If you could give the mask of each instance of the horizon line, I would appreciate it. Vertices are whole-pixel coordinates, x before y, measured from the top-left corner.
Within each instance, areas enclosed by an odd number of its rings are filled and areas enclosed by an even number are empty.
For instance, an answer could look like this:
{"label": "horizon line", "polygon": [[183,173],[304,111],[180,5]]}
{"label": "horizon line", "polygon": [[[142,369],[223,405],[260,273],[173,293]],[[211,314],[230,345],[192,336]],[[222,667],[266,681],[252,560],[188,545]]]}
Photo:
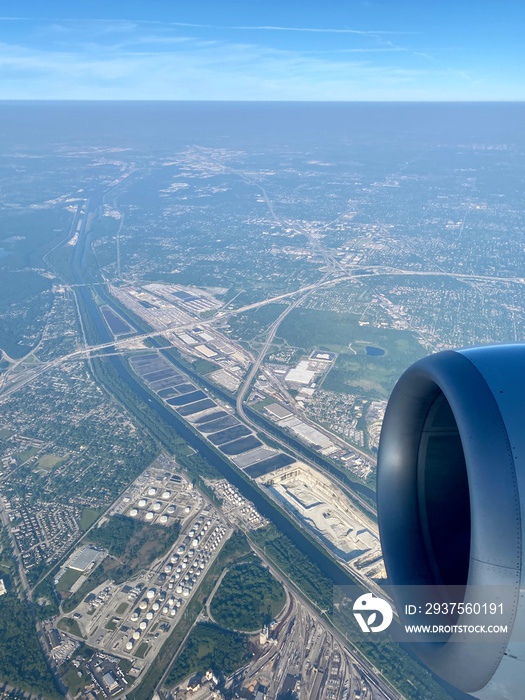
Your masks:
{"label": "horizon line", "polygon": [[0,103],[15,102],[68,103],[94,102],[103,103],[131,102],[144,103],[203,103],[226,104],[525,104],[525,98],[519,99],[477,99],[465,100],[443,99],[380,99],[332,100],[256,99],[226,99],[222,100],[201,98],[189,99],[141,98],[4,98],[0,98]]}

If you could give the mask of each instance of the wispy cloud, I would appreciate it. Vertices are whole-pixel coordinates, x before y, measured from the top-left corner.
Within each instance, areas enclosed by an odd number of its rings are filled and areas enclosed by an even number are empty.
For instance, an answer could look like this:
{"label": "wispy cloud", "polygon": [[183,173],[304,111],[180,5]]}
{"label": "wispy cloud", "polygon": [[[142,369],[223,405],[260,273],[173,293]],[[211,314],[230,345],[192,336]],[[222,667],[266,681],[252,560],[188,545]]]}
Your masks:
{"label": "wispy cloud", "polygon": [[121,25],[135,27],[140,25],[147,26],[165,26],[202,29],[242,31],[296,32],[330,34],[350,34],[366,36],[391,35],[417,35],[421,32],[406,31],[376,30],[334,27],[308,27],[277,25],[227,25],[168,21],[162,22],[157,20],[129,19],[116,18],[112,19],[82,18],[68,18],[60,17],[54,18],[20,17],[0,16],[0,21],[43,22],[69,22],[73,24],[92,24],[99,23],[115,28]]}
{"label": "wispy cloud", "polygon": [[217,25],[188,23],[170,22],[171,25],[180,27],[223,30],[256,31],[298,32],[309,33],[332,34],[349,34],[365,36],[394,35],[416,35],[420,32],[380,30],[365,30],[349,28],[302,27],[290,26],[268,25]]}
{"label": "wispy cloud", "polygon": [[[97,99],[272,99],[277,100],[430,99],[430,93],[420,88],[429,81],[430,73],[420,68],[411,69],[374,65],[366,61],[343,61],[315,58],[291,51],[270,50],[242,44],[200,47],[187,42],[185,49],[166,53],[147,51],[131,53],[36,51],[10,46],[0,46],[0,72],[2,76],[0,98],[74,99],[90,98]],[[449,74],[440,77],[450,79]]]}
{"label": "wispy cloud", "polygon": [[[24,38],[0,43],[0,99],[77,99],[298,100],[481,99],[474,76],[470,77],[464,66],[443,65],[427,59],[432,56],[426,49],[399,45],[386,36],[392,32],[269,26],[231,27],[241,32],[233,41],[227,33],[199,31],[218,27],[203,24],[115,21],[69,21],[54,19],[37,23]],[[325,40],[303,42],[286,41],[285,48],[273,41],[263,41],[260,36],[245,32],[255,30],[346,34],[349,38],[334,48]],[[402,44],[416,43],[407,39]]]}

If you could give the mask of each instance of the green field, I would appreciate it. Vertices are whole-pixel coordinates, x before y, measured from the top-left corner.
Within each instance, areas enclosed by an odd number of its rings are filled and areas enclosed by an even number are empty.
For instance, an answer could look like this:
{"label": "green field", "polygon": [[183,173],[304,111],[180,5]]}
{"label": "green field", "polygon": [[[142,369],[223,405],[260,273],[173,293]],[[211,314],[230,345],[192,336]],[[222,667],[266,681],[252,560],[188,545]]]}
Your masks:
{"label": "green field", "polygon": [[97,509],[85,507],[82,512],[80,521],[79,526],[82,532],[85,532],[97,520],[101,512]]}
{"label": "green field", "polygon": [[62,463],[68,458],[66,457],[60,457],[56,455],[47,453],[41,456],[38,461],[38,466],[46,470],[50,470]]}
{"label": "green field", "polygon": [[[368,398],[387,398],[399,376],[413,362],[428,353],[419,343],[415,334],[407,331],[359,325],[359,316],[355,314],[330,311],[296,308],[286,317],[280,327],[278,334],[291,345],[301,349],[308,354],[317,347],[340,353],[332,368],[322,383],[322,388],[331,391],[364,395]],[[366,346],[374,346],[384,350],[386,354],[379,356],[367,356]]]}
{"label": "green field", "polygon": [[200,374],[207,374],[216,370],[221,367],[215,363],[211,361],[206,359],[199,358],[193,361],[193,366],[194,370]]}
{"label": "green field", "polygon": [[215,621],[221,626],[238,631],[255,631],[270,623],[283,609],[286,599],[284,588],[259,561],[255,559],[238,565],[227,572],[212,600],[210,611]]}
{"label": "green field", "polygon": [[81,671],[72,666],[62,677],[62,681],[69,689],[72,695],[75,696],[90,682],[89,676]]}
{"label": "green field", "polygon": [[251,533],[250,537],[256,545],[263,549],[267,557],[301,589],[306,596],[322,609],[331,611],[333,603],[333,581],[305,554],[285,535],[281,534],[274,525],[270,524]]}
{"label": "green field", "polygon": [[65,572],[60,578],[56,585],[56,589],[58,593],[69,591],[74,583],[79,579],[83,572],[68,568]]}
{"label": "green field", "polygon": [[149,646],[147,642],[142,642],[135,653],[136,656],[140,658],[144,658],[149,650]]}
{"label": "green field", "polygon": [[57,625],[59,629],[66,631],[80,638],[84,637],[83,636],[77,621],[71,618],[67,617],[62,617],[59,621]]}

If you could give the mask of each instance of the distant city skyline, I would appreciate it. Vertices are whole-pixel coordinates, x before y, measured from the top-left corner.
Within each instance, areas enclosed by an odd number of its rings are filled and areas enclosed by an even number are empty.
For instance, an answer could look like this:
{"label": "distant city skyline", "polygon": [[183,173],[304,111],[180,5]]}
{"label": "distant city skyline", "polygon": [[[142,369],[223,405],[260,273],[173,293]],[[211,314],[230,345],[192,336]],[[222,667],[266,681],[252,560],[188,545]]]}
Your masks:
{"label": "distant city skyline", "polygon": [[45,3],[29,0],[0,17],[0,99],[172,100],[467,101],[520,101],[525,99],[523,34],[525,6],[516,0],[415,3],[408,0],[345,2],[340,1],[240,2],[139,2],[73,3],[55,0]]}

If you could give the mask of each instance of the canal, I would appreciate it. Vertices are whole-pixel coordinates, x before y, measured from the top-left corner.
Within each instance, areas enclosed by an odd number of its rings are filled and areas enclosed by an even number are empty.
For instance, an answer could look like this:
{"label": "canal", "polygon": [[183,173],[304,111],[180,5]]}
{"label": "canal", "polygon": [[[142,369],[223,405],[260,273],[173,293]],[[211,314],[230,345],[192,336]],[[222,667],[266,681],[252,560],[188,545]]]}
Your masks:
{"label": "canal", "polygon": [[[164,422],[205,458],[232,484],[247,498],[253,502],[261,514],[267,518],[305,554],[337,585],[355,585],[354,581],[346,571],[306,536],[300,527],[290,520],[270,501],[265,499],[256,485],[249,480],[245,480],[229,463],[226,459],[214,451],[202,437],[194,432],[173,412],[167,408],[161,400],[147,391],[124,361],[116,355],[110,355],[104,359],[109,362],[118,376],[136,396],[140,397]],[[89,338],[90,342],[109,343],[113,340],[100,310],[93,298],[90,286],[85,286],[99,281],[91,271],[83,269],[90,246],[90,235],[86,230],[84,219],[75,250],[72,267],[76,284],[80,285],[75,290],[82,302],[79,306],[83,314],[89,317],[83,319],[84,325],[88,325],[96,331],[97,338]],[[96,210],[100,202],[100,197],[91,197],[88,209]],[[110,302],[103,291],[97,291],[99,296]],[[185,366],[181,366],[182,370],[190,374]]]}

